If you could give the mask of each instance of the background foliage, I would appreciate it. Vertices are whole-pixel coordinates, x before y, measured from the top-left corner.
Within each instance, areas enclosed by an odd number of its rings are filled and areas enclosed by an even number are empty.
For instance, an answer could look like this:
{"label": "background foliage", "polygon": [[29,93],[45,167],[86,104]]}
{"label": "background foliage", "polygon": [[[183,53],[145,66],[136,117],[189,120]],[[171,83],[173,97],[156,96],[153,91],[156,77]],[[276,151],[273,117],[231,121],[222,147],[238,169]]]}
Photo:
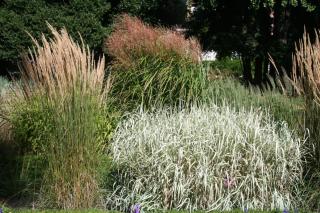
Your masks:
{"label": "background foliage", "polygon": [[232,0],[228,1],[218,0],[211,1],[201,0],[195,0],[194,3],[196,9],[191,18],[188,25],[191,29],[190,34],[199,38],[202,44],[205,49],[213,49],[223,56],[229,56],[235,51],[240,55],[243,62],[243,75],[245,80],[257,84],[268,81],[267,73],[275,77],[276,73],[269,63],[269,53],[274,59],[289,71],[291,64],[291,55],[294,50],[294,43],[302,34],[305,26],[308,31],[312,32],[314,27],[319,27],[319,4],[315,1],[274,1]]}
{"label": "background foliage", "polygon": [[91,49],[101,50],[103,40],[107,34],[109,25],[111,20],[108,13],[110,12],[110,2],[103,0],[71,0],[67,1],[53,0],[5,0],[0,3],[0,64],[1,72],[4,74],[11,69],[15,69],[16,63],[19,59],[20,53],[25,51],[30,47],[32,43],[31,39],[26,32],[30,32],[35,38],[39,38],[42,33],[49,34],[46,24],[46,21],[55,27],[60,28],[64,26],[68,29],[71,35],[75,38],[79,38],[78,33],[80,33]]}

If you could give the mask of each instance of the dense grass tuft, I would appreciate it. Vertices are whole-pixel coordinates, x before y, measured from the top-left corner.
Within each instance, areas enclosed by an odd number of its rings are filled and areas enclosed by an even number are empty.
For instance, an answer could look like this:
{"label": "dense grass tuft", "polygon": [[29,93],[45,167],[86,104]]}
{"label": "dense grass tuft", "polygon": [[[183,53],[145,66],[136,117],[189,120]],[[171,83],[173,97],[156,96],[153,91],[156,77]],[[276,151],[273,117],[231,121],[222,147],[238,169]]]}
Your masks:
{"label": "dense grass tuft", "polygon": [[117,105],[129,109],[133,109],[141,105],[148,108],[160,105],[169,105],[188,104],[196,101],[203,95],[202,92],[205,87],[206,75],[205,71],[199,63],[201,50],[198,41],[194,39],[185,39],[182,34],[167,29],[151,27],[137,18],[131,17],[127,15],[122,15],[115,24],[114,31],[106,41],[106,47],[108,52],[114,59],[111,72],[115,80],[112,90],[112,95],[116,100]]}
{"label": "dense grass tuft", "polygon": [[304,115],[304,101],[302,97],[292,97],[284,95],[279,92],[275,90],[269,90],[262,93],[258,88],[252,87],[247,87],[242,84],[235,78],[226,78],[217,80],[210,81],[207,89],[206,89],[204,101],[210,102],[214,102],[218,105],[222,106],[226,103],[231,106],[238,110],[244,109],[249,111],[251,108],[260,109],[264,111],[268,111],[273,118],[277,121],[286,121],[291,129],[295,130],[298,134],[304,135],[305,133],[303,129],[304,125],[303,121]]}
{"label": "dense grass tuft", "polygon": [[319,191],[320,175],[320,71],[319,73],[320,65],[320,31],[315,31],[314,42],[306,32],[305,32],[302,39],[296,44],[296,51],[293,57],[293,71],[292,69],[294,85],[298,94],[303,94],[305,99],[305,124],[304,128],[308,130],[310,137],[307,144],[307,148],[313,151],[311,155],[307,156],[307,167],[306,165],[307,176],[310,181],[308,190],[310,193],[307,198],[309,202],[309,206],[318,210],[320,209],[320,195]]}
{"label": "dense grass tuft", "polygon": [[[50,40],[43,36],[40,44],[34,39],[35,49],[23,58],[23,65],[21,69],[21,82],[16,82],[10,93],[10,98],[4,99],[2,105],[3,117],[12,127],[12,131],[22,150],[21,154],[36,154],[45,165],[42,169],[40,185],[40,191],[35,191],[42,206],[67,209],[86,208],[94,207],[100,200],[101,169],[104,163],[105,134],[100,129],[106,127],[108,122],[106,119],[105,108],[106,97],[110,84],[105,82],[104,75],[104,58],[99,59],[97,63],[89,49],[83,45],[79,45],[72,40],[64,28],[59,32],[49,26],[54,38]],[[26,162],[27,166],[35,162]]]}
{"label": "dense grass tuft", "polygon": [[246,111],[242,110],[236,111],[226,105],[219,107],[212,105],[177,112],[167,111],[159,111],[153,114],[147,113],[140,113],[132,115],[119,126],[111,144],[111,151],[114,163],[117,168],[114,191],[107,200],[107,206],[123,211],[131,203],[140,203],[147,209],[171,208],[191,210],[227,210],[246,207],[257,209],[271,209],[287,207],[295,207],[298,203],[298,187],[302,180],[302,162],[301,158],[304,154],[301,148],[302,142],[294,136],[285,123],[277,123],[261,111],[254,110]]}

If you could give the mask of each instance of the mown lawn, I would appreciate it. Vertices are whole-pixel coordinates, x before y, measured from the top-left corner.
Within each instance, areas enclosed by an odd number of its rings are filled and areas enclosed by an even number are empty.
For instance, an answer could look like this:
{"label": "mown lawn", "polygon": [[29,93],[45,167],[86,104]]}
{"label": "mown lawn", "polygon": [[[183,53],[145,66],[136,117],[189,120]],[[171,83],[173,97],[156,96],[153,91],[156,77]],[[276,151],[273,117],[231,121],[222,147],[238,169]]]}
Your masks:
{"label": "mown lawn", "polygon": [[[117,211],[107,211],[95,209],[77,210],[42,210],[22,209],[12,209],[4,208],[2,213],[121,213]],[[275,211],[277,210],[271,211],[270,211],[249,210],[248,213],[286,213],[284,212],[291,213],[289,212],[296,213],[308,213],[312,211],[303,211],[293,210],[285,211],[281,210]],[[176,210],[166,211],[159,210],[157,211],[143,211],[141,212],[164,213],[188,213],[191,211],[180,211]],[[234,210],[232,211],[211,211],[209,212],[216,213],[244,213],[244,211],[240,210]],[[192,211],[190,212],[199,213],[204,213],[207,211]]]}

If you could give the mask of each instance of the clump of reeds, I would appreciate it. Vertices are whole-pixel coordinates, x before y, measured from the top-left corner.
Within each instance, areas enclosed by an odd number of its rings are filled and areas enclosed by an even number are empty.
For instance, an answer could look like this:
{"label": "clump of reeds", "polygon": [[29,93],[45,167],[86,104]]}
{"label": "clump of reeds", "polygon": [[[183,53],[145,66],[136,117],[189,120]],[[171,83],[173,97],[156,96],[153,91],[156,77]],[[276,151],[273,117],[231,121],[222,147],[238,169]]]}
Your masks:
{"label": "clump of reeds", "polygon": [[303,36],[303,37],[296,45],[296,51],[293,57],[293,64],[292,71],[293,75],[294,85],[298,93],[306,95],[309,100],[314,100],[318,105],[320,102],[320,74],[319,70],[320,66],[320,40],[319,35],[320,31],[315,31],[315,38],[313,42],[312,42],[310,37],[306,31]]}
{"label": "clump of reeds", "polygon": [[199,62],[201,54],[201,49],[197,40],[193,39],[186,39],[183,34],[168,29],[149,26],[137,18],[126,15],[121,15],[115,23],[113,33],[106,39],[106,47],[108,54],[113,57],[112,73],[115,79],[115,84],[113,85],[112,94],[117,98],[119,104],[138,106],[141,104],[147,107],[154,105],[167,104],[171,105],[181,103],[191,102],[200,97],[203,89],[206,76],[204,71],[201,67]]}
{"label": "clump of reeds", "polygon": [[40,156],[46,164],[43,173],[39,195],[39,202],[47,207],[52,207],[68,209],[94,207],[100,199],[99,185],[100,181],[100,169],[103,163],[105,142],[99,133],[101,126],[106,122],[104,111],[106,96],[110,86],[110,81],[104,78],[105,62],[103,57],[96,62],[92,53],[83,43],[80,45],[73,41],[65,29],[58,31],[49,25],[53,38],[49,40],[43,35],[40,43],[34,39],[35,48],[23,57],[23,63],[20,69],[21,73],[21,80],[16,82],[11,92],[11,97],[5,101],[6,110],[5,119],[11,123],[13,134],[25,140],[21,143],[25,143],[34,154]]}
{"label": "clump of reeds", "polygon": [[309,200],[309,207],[314,208],[320,208],[320,195],[319,191],[320,173],[320,36],[320,31],[316,30],[315,29],[313,39],[306,31],[304,34],[302,39],[296,44],[295,53],[293,56],[293,63],[292,72],[294,85],[298,94],[303,95],[305,99],[305,122],[304,120],[306,130],[310,136],[306,144],[308,149],[312,151],[312,155],[308,155],[306,159],[307,163],[305,170],[307,179],[310,183],[311,194],[309,193],[307,200]]}

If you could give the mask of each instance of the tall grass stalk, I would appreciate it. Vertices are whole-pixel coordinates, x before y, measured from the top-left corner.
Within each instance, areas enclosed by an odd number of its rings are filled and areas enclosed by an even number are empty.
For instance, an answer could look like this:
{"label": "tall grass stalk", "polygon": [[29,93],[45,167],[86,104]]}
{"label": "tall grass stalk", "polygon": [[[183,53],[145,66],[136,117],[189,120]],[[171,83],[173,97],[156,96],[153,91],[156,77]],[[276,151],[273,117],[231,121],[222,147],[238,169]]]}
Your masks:
{"label": "tall grass stalk", "polygon": [[[44,169],[39,196],[40,204],[49,207],[68,209],[81,208],[89,208],[95,206],[100,198],[99,184],[101,179],[99,171],[103,163],[105,143],[99,133],[99,129],[105,118],[104,105],[110,84],[109,80],[105,83],[104,74],[105,64],[103,56],[96,64],[93,54],[83,43],[79,45],[72,40],[64,28],[59,32],[49,25],[54,38],[48,39],[43,35],[40,43],[34,39],[35,48],[24,57],[21,69],[21,84],[16,83],[11,92],[13,98],[8,98],[5,103],[7,112],[4,117],[11,123],[14,134],[23,135],[27,138],[32,134],[39,139],[36,143],[37,149],[32,150],[47,163]],[[30,146],[35,144],[26,144]],[[34,106],[29,108],[26,106]]]}
{"label": "tall grass stalk", "polygon": [[124,70],[118,70],[117,73],[113,73],[117,83],[113,84],[112,95],[118,99],[117,103],[128,109],[133,109],[138,106],[142,105],[148,109],[166,105],[186,105],[201,100],[204,94],[204,90],[207,85],[206,82],[206,69],[200,65],[193,64],[193,66],[187,62],[171,60],[163,61],[156,57],[145,57],[139,59],[135,67]]}
{"label": "tall grass stalk", "polygon": [[314,31],[314,40],[312,40],[307,32],[304,33],[303,37],[296,45],[296,51],[293,57],[293,65],[292,69],[294,85],[298,94],[304,95],[305,99],[305,128],[310,132],[310,139],[308,140],[307,147],[311,150],[313,150],[313,154],[307,157],[307,172],[310,182],[310,188],[312,192],[308,197],[310,206],[315,208],[320,209],[320,195],[319,191],[320,175],[320,71],[320,31]]}
{"label": "tall grass stalk", "polygon": [[209,106],[194,107],[189,110],[176,112],[163,110],[155,113],[140,113],[129,116],[118,128],[110,147],[114,163],[117,169],[114,190],[108,198],[106,204],[107,206],[121,210],[125,209],[129,203],[139,203],[146,209],[183,209],[191,211],[196,210],[228,210],[236,208],[264,209],[287,208],[296,207],[299,203],[299,186],[302,180],[302,141],[294,136],[285,123],[277,123],[261,111],[253,110],[246,111],[244,110],[236,111],[227,105],[221,106],[211,105]]}

